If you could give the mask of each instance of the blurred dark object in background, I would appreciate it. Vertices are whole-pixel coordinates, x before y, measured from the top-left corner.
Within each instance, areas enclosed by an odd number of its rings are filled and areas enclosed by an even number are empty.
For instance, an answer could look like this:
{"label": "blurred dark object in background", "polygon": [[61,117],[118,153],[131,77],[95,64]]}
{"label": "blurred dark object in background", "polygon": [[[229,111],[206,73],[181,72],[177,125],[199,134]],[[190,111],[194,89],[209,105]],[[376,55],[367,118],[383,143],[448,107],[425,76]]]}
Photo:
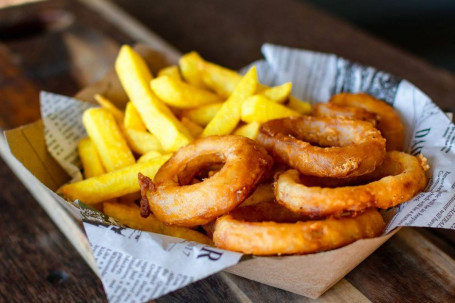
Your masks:
{"label": "blurred dark object in background", "polygon": [[[306,3],[347,21],[359,28],[395,46],[424,59],[434,65],[455,72],[455,0],[429,0],[425,1],[419,0],[352,0],[348,1],[330,0],[294,0]],[[172,31],[169,25],[153,20],[151,16],[167,15],[167,19],[172,19],[173,15],[164,10],[169,7],[183,5],[179,2],[171,1],[155,12],[150,12],[151,7],[157,8],[162,0],[155,0],[153,5],[146,0],[112,0],[118,5],[159,35],[165,35],[174,39],[177,47],[184,41],[188,42],[186,38],[180,36],[180,32]],[[235,18],[236,14],[245,13],[240,10],[235,9],[235,2],[226,1],[226,18]],[[195,35],[211,37],[211,25],[207,23],[204,35],[195,31]],[[208,14],[212,6],[217,7],[212,1],[208,1],[205,10]],[[196,28],[201,28],[200,20],[195,19],[191,27]],[[217,25],[218,29],[224,26],[226,31],[230,31],[229,24]],[[272,15],[271,18],[263,21],[267,23],[274,22]],[[194,38],[190,40],[196,45],[199,38]],[[240,38],[242,34],[232,32],[231,34]],[[191,7],[191,0],[184,4]],[[194,13],[190,7],[187,13]],[[255,30],[246,27],[244,31]],[[262,41],[279,43],[281,41]],[[254,15],[250,15],[252,19],[258,17]],[[224,20],[217,20],[220,22],[229,23]],[[273,33],[262,38],[267,39]],[[266,0],[263,5],[268,5]],[[285,0],[282,5],[287,5]],[[249,5],[243,5],[242,9]]]}
{"label": "blurred dark object in background", "polygon": [[394,45],[423,58],[434,65],[455,72],[455,0],[434,0],[430,1],[412,0],[370,0],[366,1],[362,0],[339,1],[335,0],[299,0],[303,2],[308,3],[347,21],[364,30]]}

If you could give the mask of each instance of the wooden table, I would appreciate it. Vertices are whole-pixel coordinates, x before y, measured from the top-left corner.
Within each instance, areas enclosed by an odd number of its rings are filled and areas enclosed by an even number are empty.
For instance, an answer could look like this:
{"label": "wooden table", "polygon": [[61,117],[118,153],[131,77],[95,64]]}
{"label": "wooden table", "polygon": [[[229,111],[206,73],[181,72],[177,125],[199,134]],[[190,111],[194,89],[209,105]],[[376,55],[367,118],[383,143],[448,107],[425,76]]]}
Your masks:
{"label": "wooden table", "polygon": [[[434,68],[421,60],[388,45],[322,12],[296,1],[183,1],[143,1],[117,0],[118,4],[134,14],[155,32],[181,51],[197,50],[206,58],[235,69],[261,57],[260,50],[261,43],[268,42],[332,53],[388,71],[411,81],[423,90],[444,110],[455,112],[455,77],[450,73]],[[154,43],[157,48],[162,46],[152,34],[124,15],[122,11],[103,1],[76,1],[53,0],[0,10],[0,128],[8,129],[39,119],[38,92],[43,90],[70,95],[102,76],[112,65],[119,45],[139,41]],[[0,302],[102,302],[106,301],[100,281],[8,167],[0,159],[0,236]],[[455,302],[455,232],[404,228],[335,286],[320,298],[320,302]],[[216,301],[249,302],[305,302],[309,299],[225,273],[220,273],[157,300],[161,302],[212,302]],[[0,155],[8,152],[3,148]]]}

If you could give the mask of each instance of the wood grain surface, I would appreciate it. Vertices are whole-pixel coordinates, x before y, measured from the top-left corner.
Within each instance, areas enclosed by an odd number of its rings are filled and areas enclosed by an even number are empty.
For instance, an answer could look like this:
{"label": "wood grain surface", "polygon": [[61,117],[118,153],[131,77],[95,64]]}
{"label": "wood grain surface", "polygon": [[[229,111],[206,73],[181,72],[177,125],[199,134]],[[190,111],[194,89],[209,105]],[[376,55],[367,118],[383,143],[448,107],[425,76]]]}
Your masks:
{"label": "wood grain surface", "polygon": [[[116,0],[118,4],[136,16],[154,31],[181,51],[198,50],[204,57],[235,69],[261,57],[260,44],[268,42],[334,53],[362,63],[372,65],[408,79],[430,95],[443,109],[455,112],[455,79],[452,74],[435,68],[409,54],[396,49],[328,15],[296,1],[176,1],[146,1]],[[42,89],[71,96],[88,84],[98,79],[111,68],[119,46],[124,43],[134,43],[138,39],[130,27],[118,25],[121,21],[95,11],[82,2],[59,0],[42,2],[0,10],[0,96],[2,107],[0,114],[0,128],[6,129],[34,121],[38,115],[38,92]],[[0,252],[0,302],[105,302],[104,292],[98,279],[6,165],[0,161],[0,233],[2,237]],[[317,301],[323,302],[455,302],[455,243],[453,233],[405,228],[373,254]],[[313,300],[225,273],[219,273],[157,300],[163,302],[309,302]]]}

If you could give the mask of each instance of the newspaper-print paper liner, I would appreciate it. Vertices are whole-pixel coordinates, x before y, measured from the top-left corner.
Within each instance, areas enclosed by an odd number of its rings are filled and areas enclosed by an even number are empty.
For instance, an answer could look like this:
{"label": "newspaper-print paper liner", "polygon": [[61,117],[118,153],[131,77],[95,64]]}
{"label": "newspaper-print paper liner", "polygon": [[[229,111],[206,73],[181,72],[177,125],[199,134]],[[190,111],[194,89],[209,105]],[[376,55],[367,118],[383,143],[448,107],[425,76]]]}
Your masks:
{"label": "newspaper-print paper liner", "polygon": [[111,218],[79,202],[86,232],[96,261],[109,302],[144,302],[164,295],[233,265],[237,264],[243,254],[226,251],[198,243],[183,240],[178,238],[140,231],[123,226]]}
{"label": "newspaper-print paper liner", "polygon": [[[71,204],[67,203],[63,198],[53,194],[56,199],[71,209],[72,214],[78,207],[80,212],[88,239],[100,273],[103,286],[109,302],[144,302],[157,298],[238,263],[242,254],[215,248],[205,245],[159,234],[135,230],[120,225],[113,219],[87,206],[80,202]],[[45,135],[46,143],[50,153],[68,173],[72,178],[73,182],[81,179],[80,166],[77,151],[77,142],[87,136],[85,129],[82,123],[82,113],[93,105],[68,97],[46,92],[41,92],[41,111],[45,128]]]}
{"label": "newspaper-print paper liner", "polygon": [[[446,116],[424,93],[407,81],[371,67],[358,64],[331,54],[326,54],[267,44],[261,48],[265,58],[250,64],[257,66],[260,81],[266,85],[276,85],[291,81],[293,85],[292,95],[310,103],[327,102],[331,95],[341,92],[365,92],[385,101],[395,107],[400,114],[406,129],[406,151],[415,155],[421,153],[426,156],[431,167],[427,174],[429,181],[425,191],[409,201],[396,208],[396,214],[390,221],[385,232],[388,233],[398,226],[413,226],[438,227],[455,229],[455,180],[452,163],[455,163],[454,143],[455,139],[455,127]],[[166,284],[166,277],[162,276],[160,287],[150,284],[147,275],[140,271],[141,265],[146,263],[174,275],[188,275],[186,281],[195,281],[237,263],[242,255],[217,249],[227,257],[215,265],[195,258],[205,247],[200,244],[194,244],[193,258],[179,259],[179,252],[175,255],[167,250],[171,246],[181,245],[175,251],[185,251],[186,243],[182,239],[171,240],[166,236],[136,231],[122,227],[120,234],[117,227],[104,224],[93,224],[93,218],[100,215],[99,211],[96,216],[84,215],[84,225],[100,271],[110,274],[101,276],[109,301],[136,302],[150,300],[187,284],[180,281]],[[84,109],[91,106],[72,98],[44,92],[41,95],[41,104],[47,144],[50,152],[75,180],[80,179],[79,172],[75,167],[79,166],[76,149],[77,140],[86,135],[80,121]],[[184,262],[188,271],[176,272],[174,267],[165,267]],[[130,272],[123,269],[121,264],[131,264]],[[68,119],[69,114],[71,123],[61,124]],[[121,276],[111,274],[116,272],[122,272]],[[122,258],[122,262],[115,262],[116,258]],[[140,273],[142,278],[134,280]],[[70,136],[67,125],[71,126]],[[59,202],[66,203],[60,197]]]}

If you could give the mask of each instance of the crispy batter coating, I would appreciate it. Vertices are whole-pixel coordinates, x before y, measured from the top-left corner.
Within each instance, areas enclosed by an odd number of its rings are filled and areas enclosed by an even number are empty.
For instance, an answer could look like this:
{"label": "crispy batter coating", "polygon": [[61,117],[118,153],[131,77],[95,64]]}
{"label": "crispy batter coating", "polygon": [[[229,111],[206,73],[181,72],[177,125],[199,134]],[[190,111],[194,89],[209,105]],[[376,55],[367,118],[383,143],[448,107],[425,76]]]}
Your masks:
{"label": "crispy batter coating", "polygon": [[350,93],[341,93],[332,96],[329,102],[339,105],[346,106],[350,106],[362,108],[369,112],[377,115],[377,124],[376,126],[380,131],[383,137],[387,140],[386,145],[386,150],[397,150],[402,151],[404,143],[404,125],[401,120],[398,113],[390,105],[367,94],[363,93],[354,94]]}
{"label": "crispy batter coating", "polygon": [[377,129],[370,123],[362,121],[324,117],[301,116],[274,120],[264,123],[260,129],[257,140],[275,157],[304,174],[325,177],[334,177],[343,178],[361,175],[371,172],[382,163],[385,152],[385,140]]}
{"label": "crispy batter coating", "polygon": [[313,108],[313,115],[321,117],[325,116],[326,117],[337,117],[349,119],[359,120],[366,121],[371,123],[375,126],[377,122],[377,115],[359,107],[349,106],[343,105],[339,105],[335,103],[317,103]]}
{"label": "crispy batter coating", "polygon": [[[312,253],[337,248],[343,246],[362,238],[369,238],[378,236],[383,232],[385,225],[382,217],[376,209],[370,209],[355,217],[329,218],[324,220],[308,221],[298,221],[294,223],[282,223],[270,221],[266,215],[263,221],[256,212],[254,215],[258,222],[245,221],[248,211],[254,214],[254,209],[247,209],[258,205],[237,208],[232,213],[218,218],[215,224],[213,238],[215,246],[247,254],[262,255],[301,254]],[[286,213],[280,212],[280,219],[285,222]],[[296,214],[289,213],[295,220]],[[265,213],[270,217],[270,212]]]}
{"label": "crispy batter coating", "polygon": [[385,209],[392,207],[409,200],[422,190],[427,183],[424,170],[417,157],[401,152],[393,151],[387,153],[383,164],[375,171],[369,175],[359,177],[358,183],[360,179],[369,180],[378,180],[362,185],[338,187],[322,187],[315,185],[312,177],[302,176],[295,170],[289,170],[278,176],[275,185],[275,194],[278,202],[293,211],[310,216],[338,215],[345,211],[360,211],[367,208],[374,207]]}
{"label": "crispy batter coating", "polygon": [[[157,173],[154,180],[154,186],[149,186],[146,195],[151,210],[156,217],[166,223],[184,226],[194,226],[207,223],[219,216],[228,212],[241,203],[254,191],[257,185],[273,164],[273,160],[267,153],[265,149],[253,140],[240,136],[229,135],[227,136],[213,136],[199,139],[177,151],[160,169]],[[220,163],[224,164],[220,170],[213,175],[205,179],[201,182],[192,184],[195,176],[201,171]]]}

